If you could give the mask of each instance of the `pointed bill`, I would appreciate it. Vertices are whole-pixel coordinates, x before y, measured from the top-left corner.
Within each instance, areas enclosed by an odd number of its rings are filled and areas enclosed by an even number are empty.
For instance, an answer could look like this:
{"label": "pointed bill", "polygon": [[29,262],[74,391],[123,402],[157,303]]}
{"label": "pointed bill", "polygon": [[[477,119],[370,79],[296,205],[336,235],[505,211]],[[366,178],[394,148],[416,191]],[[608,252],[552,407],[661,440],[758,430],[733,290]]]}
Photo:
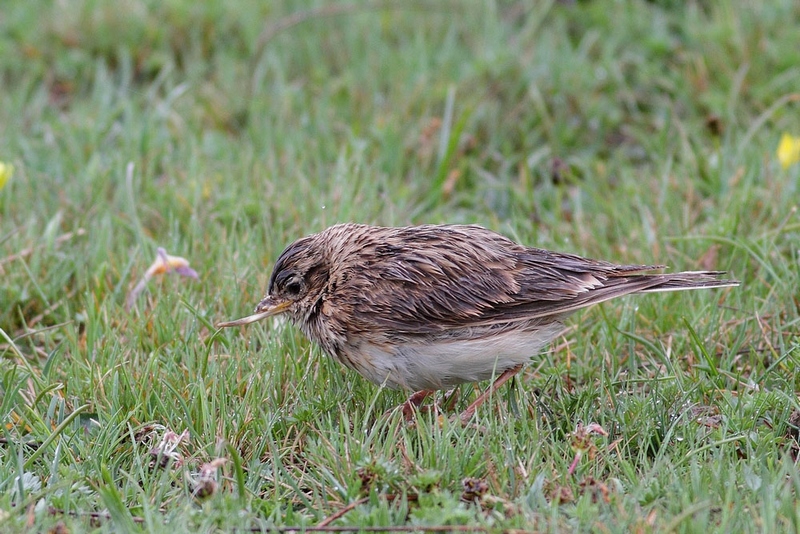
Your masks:
{"label": "pointed bill", "polygon": [[291,304],[289,301],[283,302],[274,302],[271,298],[267,297],[258,305],[254,314],[235,320],[222,322],[215,325],[218,328],[225,328],[245,325],[260,321],[271,316],[279,314],[287,310]]}
{"label": "pointed bill", "polygon": [[234,320],[217,323],[216,326],[218,328],[223,328],[239,326],[250,324],[264,319],[275,314],[270,311],[265,311],[258,313],[254,314],[241,318]]}

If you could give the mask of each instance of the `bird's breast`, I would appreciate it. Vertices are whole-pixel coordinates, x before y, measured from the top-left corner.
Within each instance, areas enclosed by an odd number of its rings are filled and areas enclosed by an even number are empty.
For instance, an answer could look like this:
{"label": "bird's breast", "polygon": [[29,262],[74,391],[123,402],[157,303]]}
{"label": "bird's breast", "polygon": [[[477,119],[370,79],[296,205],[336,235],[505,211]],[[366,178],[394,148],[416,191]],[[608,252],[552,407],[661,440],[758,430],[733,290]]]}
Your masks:
{"label": "bird's breast", "polygon": [[343,364],[355,370],[375,384],[384,385],[393,389],[426,390],[446,389],[462,383],[483,381],[497,376],[506,370],[529,361],[562,330],[562,323],[555,322],[531,328],[514,328],[480,337],[458,336],[435,338],[407,338],[402,341],[372,340],[364,336],[348,339],[333,356]]}

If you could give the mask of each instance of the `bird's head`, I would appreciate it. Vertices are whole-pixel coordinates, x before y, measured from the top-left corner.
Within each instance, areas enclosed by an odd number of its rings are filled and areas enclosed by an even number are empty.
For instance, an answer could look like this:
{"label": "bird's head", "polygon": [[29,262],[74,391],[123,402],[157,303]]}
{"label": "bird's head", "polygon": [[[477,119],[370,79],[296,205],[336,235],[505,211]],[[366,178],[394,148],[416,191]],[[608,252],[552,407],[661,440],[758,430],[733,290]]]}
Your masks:
{"label": "bird's head", "polygon": [[218,327],[240,326],[261,320],[274,315],[288,313],[294,323],[304,323],[319,306],[327,284],[329,269],[324,249],[320,246],[316,234],[297,240],[284,250],[276,262],[269,282],[266,296],[259,302],[252,315],[233,321],[218,323]]}

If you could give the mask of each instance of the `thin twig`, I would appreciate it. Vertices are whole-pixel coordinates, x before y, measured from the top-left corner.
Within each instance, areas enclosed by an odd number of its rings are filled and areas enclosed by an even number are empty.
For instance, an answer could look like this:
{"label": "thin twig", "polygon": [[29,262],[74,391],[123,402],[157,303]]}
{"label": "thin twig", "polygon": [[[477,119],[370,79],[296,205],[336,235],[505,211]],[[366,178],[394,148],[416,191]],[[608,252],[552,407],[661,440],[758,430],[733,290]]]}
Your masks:
{"label": "thin twig", "polygon": [[365,497],[351,503],[344,507],[340,510],[324,519],[315,526],[318,527],[325,527],[329,525],[334,521],[340,518],[353,509],[358,506],[367,502],[368,502],[369,498]]}
{"label": "thin twig", "polygon": [[[16,253],[0,259],[0,269],[4,265],[18,259],[27,257],[37,250],[47,245],[41,244],[24,249]],[[57,246],[64,242],[69,240],[76,236],[82,236],[86,234],[86,230],[82,228],[79,228],[73,232],[68,232],[55,238],[53,243]]]}
{"label": "thin twig", "polygon": [[71,299],[78,293],[78,288],[76,288],[71,291],[63,298],[58,301],[46,309],[41,313],[29,320],[27,324],[28,328],[32,328],[37,324],[43,320],[47,315],[49,315],[63,304],[67,300]]}
{"label": "thin twig", "polygon": [[26,447],[30,449],[35,450],[42,446],[43,442],[39,441],[26,441],[18,442],[12,439],[4,438],[0,437],[0,445],[7,445],[11,444],[20,445]]}

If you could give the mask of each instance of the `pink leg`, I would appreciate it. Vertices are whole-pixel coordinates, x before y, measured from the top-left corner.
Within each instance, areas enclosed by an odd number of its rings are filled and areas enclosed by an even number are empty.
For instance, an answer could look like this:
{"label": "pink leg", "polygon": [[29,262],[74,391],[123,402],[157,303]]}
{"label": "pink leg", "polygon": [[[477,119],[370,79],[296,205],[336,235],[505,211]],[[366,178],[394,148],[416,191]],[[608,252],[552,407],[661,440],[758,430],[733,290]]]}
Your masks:
{"label": "pink leg", "polygon": [[496,379],[494,383],[464,410],[460,416],[462,424],[469,423],[478,407],[486,401],[496,390],[498,388],[517,374],[523,368],[522,364],[505,371]]}
{"label": "pink leg", "polygon": [[412,394],[408,399],[408,400],[401,405],[401,411],[405,420],[410,421],[414,419],[416,411],[422,403],[433,391],[428,390],[421,390]]}

